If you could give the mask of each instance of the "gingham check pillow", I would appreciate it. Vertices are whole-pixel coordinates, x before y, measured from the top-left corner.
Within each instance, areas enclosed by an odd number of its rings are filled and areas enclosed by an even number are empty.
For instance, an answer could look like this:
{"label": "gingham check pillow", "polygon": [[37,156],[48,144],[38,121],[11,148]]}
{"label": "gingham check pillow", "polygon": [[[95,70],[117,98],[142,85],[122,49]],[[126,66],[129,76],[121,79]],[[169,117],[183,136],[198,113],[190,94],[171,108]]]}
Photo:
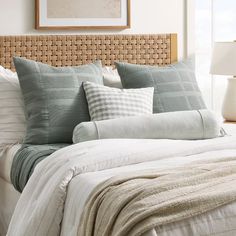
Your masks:
{"label": "gingham check pillow", "polygon": [[88,104],[90,116],[91,116],[91,120],[102,120],[113,119],[128,116],[135,116],[149,114],[153,114],[153,98],[154,88],[150,87],[146,88],[134,89],[122,89],[112,88],[104,86],[89,82],[84,82],[83,85],[85,92]]}

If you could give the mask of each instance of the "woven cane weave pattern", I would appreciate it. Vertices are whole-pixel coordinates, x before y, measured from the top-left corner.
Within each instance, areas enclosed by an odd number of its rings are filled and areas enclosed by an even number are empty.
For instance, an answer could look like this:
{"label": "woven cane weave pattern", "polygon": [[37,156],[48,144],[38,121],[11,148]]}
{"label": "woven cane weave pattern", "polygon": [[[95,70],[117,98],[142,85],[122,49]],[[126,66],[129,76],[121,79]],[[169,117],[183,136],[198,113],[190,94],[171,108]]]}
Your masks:
{"label": "woven cane weave pattern", "polygon": [[74,66],[89,63],[95,60],[100,59],[104,65],[109,66],[114,65],[114,61],[122,61],[137,64],[162,65],[171,64],[171,34],[159,34],[157,35],[51,35],[29,36],[0,36],[0,64],[6,68],[10,69],[14,69],[12,61],[12,56],[19,56],[49,64],[55,66]]}

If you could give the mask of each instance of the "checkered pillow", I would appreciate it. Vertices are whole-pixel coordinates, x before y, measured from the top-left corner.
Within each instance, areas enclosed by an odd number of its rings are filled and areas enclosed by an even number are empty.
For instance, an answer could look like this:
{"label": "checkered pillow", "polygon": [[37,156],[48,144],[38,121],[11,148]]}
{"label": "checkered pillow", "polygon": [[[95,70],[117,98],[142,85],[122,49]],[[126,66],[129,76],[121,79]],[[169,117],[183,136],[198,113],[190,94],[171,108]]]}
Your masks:
{"label": "checkered pillow", "polygon": [[112,88],[104,86],[89,82],[84,82],[83,85],[85,91],[89,109],[89,112],[92,120],[102,120],[118,118],[128,116],[135,116],[147,114],[153,114],[153,98],[154,88],[151,87],[138,89],[122,89]]}

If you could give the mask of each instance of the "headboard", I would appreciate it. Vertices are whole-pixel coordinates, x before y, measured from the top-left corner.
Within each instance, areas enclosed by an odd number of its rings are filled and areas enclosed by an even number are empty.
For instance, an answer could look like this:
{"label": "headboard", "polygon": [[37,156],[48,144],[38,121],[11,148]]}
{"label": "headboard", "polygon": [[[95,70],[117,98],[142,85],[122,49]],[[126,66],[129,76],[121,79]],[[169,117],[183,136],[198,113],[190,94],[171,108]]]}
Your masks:
{"label": "headboard", "polygon": [[109,66],[114,65],[114,61],[124,61],[136,64],[165,65],[177,61],[177,34],[158,34],[156,35],[50,35],[4,36],[0,36],[0,65],[6,68],[15,70],[11,59],[14,56],[19,56],[49,64],[55,66],[74,66],[88,63],[97,59],[101,60],[103,64]]}

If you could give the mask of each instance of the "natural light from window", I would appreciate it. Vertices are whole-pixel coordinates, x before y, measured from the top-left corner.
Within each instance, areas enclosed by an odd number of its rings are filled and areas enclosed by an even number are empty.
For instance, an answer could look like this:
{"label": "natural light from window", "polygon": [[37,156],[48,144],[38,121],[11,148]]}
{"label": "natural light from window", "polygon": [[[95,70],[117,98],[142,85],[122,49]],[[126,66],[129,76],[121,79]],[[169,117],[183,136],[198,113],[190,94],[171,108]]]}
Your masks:
{"label": "natural light from window", "polygon": [[209,72],[211,53],[214,41],[232,41],[236,40],[236,0],[196,0],[196,15],[195,13],[196,21],[196,36],[195,34],[196,42],[196,72],[200,87],[202,91],[208,107],[213,108],[215,111],[220,112],[223,99],[227,83],[227,77],[217,76],[211,76]]}

